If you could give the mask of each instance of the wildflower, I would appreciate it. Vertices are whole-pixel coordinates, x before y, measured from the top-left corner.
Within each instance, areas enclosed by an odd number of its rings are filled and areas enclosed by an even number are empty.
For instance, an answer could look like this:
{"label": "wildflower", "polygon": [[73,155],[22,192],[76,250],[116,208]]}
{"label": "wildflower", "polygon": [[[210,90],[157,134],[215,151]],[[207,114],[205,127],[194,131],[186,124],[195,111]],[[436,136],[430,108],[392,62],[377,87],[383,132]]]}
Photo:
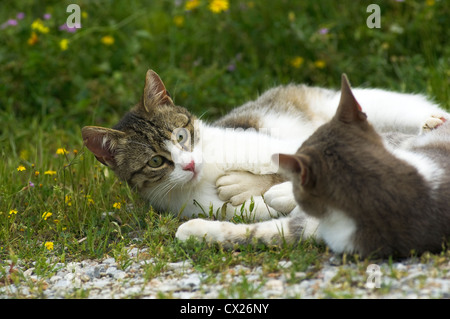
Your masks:
{"label": "wildflower", "polygon": [[[60,32],[61,31],[65,31],[71,33],[75,33],[77,31],[77,27],[70,27],[66,24],[64,24],[59,27]],[[80,28],[82,27],[80,26],[79,26]]]}
{"label": "wildflower", "polygon": [[174,24],[178,27],[184,26],[183,25],[185,20],[183,16],[178,15],[173,18],[173,20]]}
{"label": "wildflower", "polygon": [[323,35],[328,33],[329,31],[329,29],[327,28],[321,28],[319,31],[319,33]]}
{"label": "wildflower", "polygon": [[31,46],[37,43],[38,42],[38,38],[36,33],[33,31],[30,37],[27,42],[30,46]]}
{"label": "wildflower", "polygon": [[209,6],[210,11],[211,11],[216,14],[229,9],[229,1],[227,0],[211,0]]}
{"label": "wildflower", "polygon": [[29,187],[35,187],[35,184],[30,181],[29,182]]}
{"label": "wildflower", "polygon": [[48,170],[44,172],[44,175],[55,175],[56,173],[57,172],[52,170]]}
{"label": "wildflower", "polygon": [[429,6],[433,6],[435,4],[435,0],[426,0],[426,5]]}
{"label": "wildflower", "polygon": [[198,0],[188,0],[185,4],[185,10],[189,11],[194,9],[198,7],[200,5],[200,1]]}
{"label": "wildflower", "polygon": [[321,60],[318,60],[314,62],[314,66],[319,69],[323,69],[326,65],[325,61]]}
{"label": "wildflower", "polygon": [[43,20],[47,20],[51,19],[51,14],[50,13],[46,13],[47,14],[44,14],[43,18],[45,19]]}
{"label": "wildflower", "polygon": [[82,18],[86,19],[88,17],[88,13],[86,11],[82,11],[81,14]]}
{"label": "wildflower", "polygon": [[38,19],[34,21],[33,22],[31,25],[31,29],[39,32],[45,34],[49,32],[49,28],[44,25],[40,19]]}
{"label": "wildflower", "polygon": [[60,222],[60,220],[56,219],[55,219],[52,221],[56,224],[59,224]]}
{"label": "wildflower", "polygon": [[40,172],[39,171],[35,171],[34,175],[37,177],[38,175],[39,177]]}
{"label": "wildflower", "polygon": [[19,212],[15,209],[13,209],[9,211],[9,215],[13,215],[14,214],[15,215]]}
{"label": "wildflower", "polygon": [[295,13],[292,11],[291,10],[288,14],[288,19],[290,22],[294,22],[295,20]]}
{"label": "wildflower", "polygon": [[76,156],[78,154],[78,150],[77,149],[73,149],[73,152]]}
{"label": "wildflower", "polygon": [[71,196],[70,195],[66,195],[65,198],[65,202],[68,206],[72,206],[71,200]]}
{"label": "wildflower", "polygon": [[304,58],[303,58],[299,56],[298,56],[294,58],[290,61],[290,64],[295,68],[300,68],[304,62]]}
{"label": "wildflower", "polygon": [[42,214],[42,218],[45,220],[46,220],[53,215],[52,214],[51,212],[45,212]]}
{"label": "wildflower", "polygon": [[115,39],[112,36],[108,35],[103,37],[102,36],[101,41],[104,45],[109,45],[107,46],[114,44]]}
{"label": "wildflower", "polygon": [[26,169],[23,165],[19,165],[17,168],[17,171],[25,171]]}
{"label": "wildflower", "polygon": [[87,200],[89,204],[94,204],[94,202],[92,198],[91,199],[91,195],[85,195],[85,197]]}
{"label": "wildflower", "polygon": [[118,209],[122,208],[121,207],[121,203],[120,202],[116,202],[113,204],[113,208]]}
{"label": "wildflower", "polygon": [[9,19],[6,23],[7,25],[12,26],[16,26],[18,24],[17,20],[13,19]]}
{"label": "wildflower", "polygon": [[52,242],[46,242],[44,245],[47,250],[52,251],[54,248],[54,243]]}
{"label": "wildflower", "polygon": [[58,148],[56,152],[57,155],[64,155],[68,153],[68,151],[64,148]]}
{"label": "wildflower", "polygon": [[21,12],[19,12],[16,16],[17,19],[20,20],[24,19],[25,15],[25,13]]}

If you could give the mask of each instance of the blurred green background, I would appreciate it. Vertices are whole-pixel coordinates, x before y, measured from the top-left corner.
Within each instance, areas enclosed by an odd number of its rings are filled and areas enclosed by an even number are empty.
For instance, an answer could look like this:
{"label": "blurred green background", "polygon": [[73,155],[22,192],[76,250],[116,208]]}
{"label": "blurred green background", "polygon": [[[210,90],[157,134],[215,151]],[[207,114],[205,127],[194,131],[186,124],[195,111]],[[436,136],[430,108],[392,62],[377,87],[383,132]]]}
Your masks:
{"label": "blurred green background", "polygon": [[[176,223],[168,228],[152,228],[157,222],[149,220],[143,207],[145,222],[133,222],[127,204],[134,203],[134,213],[138,207],[128,189],[95,161],[90,153],[82,154],[81,127],[88,125],[112,126],[140,99],[147,69],[152,68],[160,75],[176,103],[207,119],[214,119],[236,106],[256,97],[271,86],[293,82],[338,88],[341,73],[346,72],[354,86],[379,87],[399,91],[424,93],[446,108],[450,108],[450,3],[446,0],[357,0],[302,0],[242,0],[80,1],[58,1],[20,0],[0,1],[0,255],[11,249],[43,249],[45,240],[55,243],[54,251],[86,251],[100,255],[107,244],[105,238],[123,239],[122,235],[142,225],[152,233],[156,229],[171,229],[169,233],[176,229]],[[65,10],[73,2],[81,7],[81,29],[69,30],[65,24],[70,14]],[[373,2],[381,7],[381,28],[367,28],[366,21],[370,14],[366,9]],[[107,210],[122,213],[119,229],[100,218]]]}
{"label": "blurred green background", "polygon": [[[426,93],[445,106],[449,104],[450,48],[448,44],[450,8],[449,2],[441,0],[413,1],[328,1],[253,1],[243,0],[225,1],[224,11],[212,12],[211,1],[206,0],[118,1],[22,1],[2,1],[0,13],[0,92],[0,105],[9,120],[51,119],[59,126],[72,129],[85,124],[112,124],[140,98],[146,70],[150,67],[159,73],[177,104],[208,117],[215,117],[257,95],[271,86],[292,82],[304,82],[314,85],[337,87],[342,72],[346,72],[354,86],[373,86],[403,91]],[[81,28],[72,33],[61,29],[69,15],[66,10],[69,3],[77,3],[81,9]],[[378,3],[381,9],[381,28],[368,29],[366,20],[370,14],[366,10],[370,3]],[[22,20],[16,17],[23,12]]]}

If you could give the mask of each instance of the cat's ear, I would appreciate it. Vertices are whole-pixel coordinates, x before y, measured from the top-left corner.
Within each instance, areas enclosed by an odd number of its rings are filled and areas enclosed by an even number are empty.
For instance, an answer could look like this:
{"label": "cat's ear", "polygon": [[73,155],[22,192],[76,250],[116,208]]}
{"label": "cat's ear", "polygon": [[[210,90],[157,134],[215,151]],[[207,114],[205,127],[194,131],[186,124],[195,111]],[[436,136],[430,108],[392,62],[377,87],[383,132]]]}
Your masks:
{"label": "cat's ear", "polygon": [[143,96],[142,97],[141,105],[145,110],[147,112],[151,113],[152,109],[160,105],[169,104],[174,104],[164,84],[157,73],[152,70],[147,70],[146,76]]}
{"label": "cat's ear", "polygon": [[300,155],[294,154],[295,155],[283,154],[274,154],[272,157],[272,161],[278,164],[281,169],[288,172],[296,177],[300,178],[300,182],[303,187],[308,183],[310,175],[310,162],[309,157],[304,155]]}
{"label": "cat's ear", "polygon": [[117,130],[112,129],[93,126],[87,126],[82,128],[82,135],[83,141],[86,147],[94,154],[98,161],[107,166],[112,167],[116,166],[115,153],[117,145],[119,139],[125,136],[125,133]]}
{"label": "cat's ear", "polygon": [[336,114],[337,119],[345,123],[350,123],[357,122],[366,121],[367,117],[365,113],[363,113],[361,107],[354,96],[351,89],[347,76],[343,73],[341,81],[341,95],[339,105]]}

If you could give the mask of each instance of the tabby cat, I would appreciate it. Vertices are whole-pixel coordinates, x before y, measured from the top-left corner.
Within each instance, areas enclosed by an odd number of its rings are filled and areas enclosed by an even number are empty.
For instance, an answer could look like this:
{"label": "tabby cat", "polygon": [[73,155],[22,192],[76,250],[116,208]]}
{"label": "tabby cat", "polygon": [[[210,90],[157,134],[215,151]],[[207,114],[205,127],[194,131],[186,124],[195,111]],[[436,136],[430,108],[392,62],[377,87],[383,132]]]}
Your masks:
{"label": "tabby cat", "polygon": [[394,143],[382,138],[368,121],[352,92],[345,76],[343,76],[340,101],[335,116],[327,123],[317,129],[314,134],[305,141],[294,155],[278,154],[274,156],[293,185],[293,192],[272,194],[267,193],[268,203],[273,205],[273,200],[278,196],[293,196],[299,206],[289,217],[248,225],[237,225],[227,222],[217,222],[194,219],[180,226],[176,236],[182,240],[192,235],[230,244],[248,242],[255,239],[268,243],[281,240],[295,241],[303,237],[315,235],[324,240],[331,249],[338,253],[356,253],[362,256],[388,256],[407,257],[413,251],[417,253],[428,251],[439,252],[450,241],[450,207],[448,203],[450,191],[450,123],[444,118],[431,118],[425,123],[435,130],[418,135],[395,134]]}
{"label": "tabby cat", "polygon": [[[210,214],[229,220],[237,213],[242,213],[254,220],[268,220],[281,214],[289,214],[296,206],[295,200],[282,201],[279,196],[273,196],[273,206],[267,204],[267,191],[272,190],[272,195],[291,187],[284,177],[278,174],[278,167],[270,158],[275,153],[294,153],[305,139],[333,116],[340,96],[340,92],[323,88],[294,84],[272,88],[258,98],[235,109],[215,122],[209,123],[199,119],[185,108],[175,105],[159,76],[150,69],[146,75],[144,90],[141,100],[112,128],[89,126],[82,128],[82,136],[86,146],[100,162],[111,168],[121,180],[125,181],[156,209],[161,212],[169,212],[187,218],[195,217],[201,213]],[[402,94],[376,89],[354,89],[355,95],[364,103],[367,113],[372,117],[375,128],[380,132],[397,131],[414,134],[418,134],[423,123],[433,114],[438,118],[448,116],[443,110],[420,95]]]}

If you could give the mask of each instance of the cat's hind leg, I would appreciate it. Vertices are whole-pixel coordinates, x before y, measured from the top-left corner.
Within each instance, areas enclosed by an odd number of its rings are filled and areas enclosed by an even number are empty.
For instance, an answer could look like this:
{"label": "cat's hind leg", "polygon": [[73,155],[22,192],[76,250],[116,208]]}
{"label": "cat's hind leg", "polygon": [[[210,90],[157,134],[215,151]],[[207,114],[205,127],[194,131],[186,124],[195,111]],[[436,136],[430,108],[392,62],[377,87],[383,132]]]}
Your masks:
{"label": "cat's hind leg", "polygon": [[176,238],[182,241],[184,241],[192,237],[202,240],[203,239],[210,243],[220,243],[226,247],[232,248],[235,244],[251,244],[255,243],[272,244],[280,244],[283,242],[294,243],[303,238],[314,237],[318,226],[318,220],[308,216],[296,208],[289,217],[280,218],[253,224],[235,224],[231,222],[215,221],[200,219],[195,219],[188,221],[180,226],[176,233]]}

